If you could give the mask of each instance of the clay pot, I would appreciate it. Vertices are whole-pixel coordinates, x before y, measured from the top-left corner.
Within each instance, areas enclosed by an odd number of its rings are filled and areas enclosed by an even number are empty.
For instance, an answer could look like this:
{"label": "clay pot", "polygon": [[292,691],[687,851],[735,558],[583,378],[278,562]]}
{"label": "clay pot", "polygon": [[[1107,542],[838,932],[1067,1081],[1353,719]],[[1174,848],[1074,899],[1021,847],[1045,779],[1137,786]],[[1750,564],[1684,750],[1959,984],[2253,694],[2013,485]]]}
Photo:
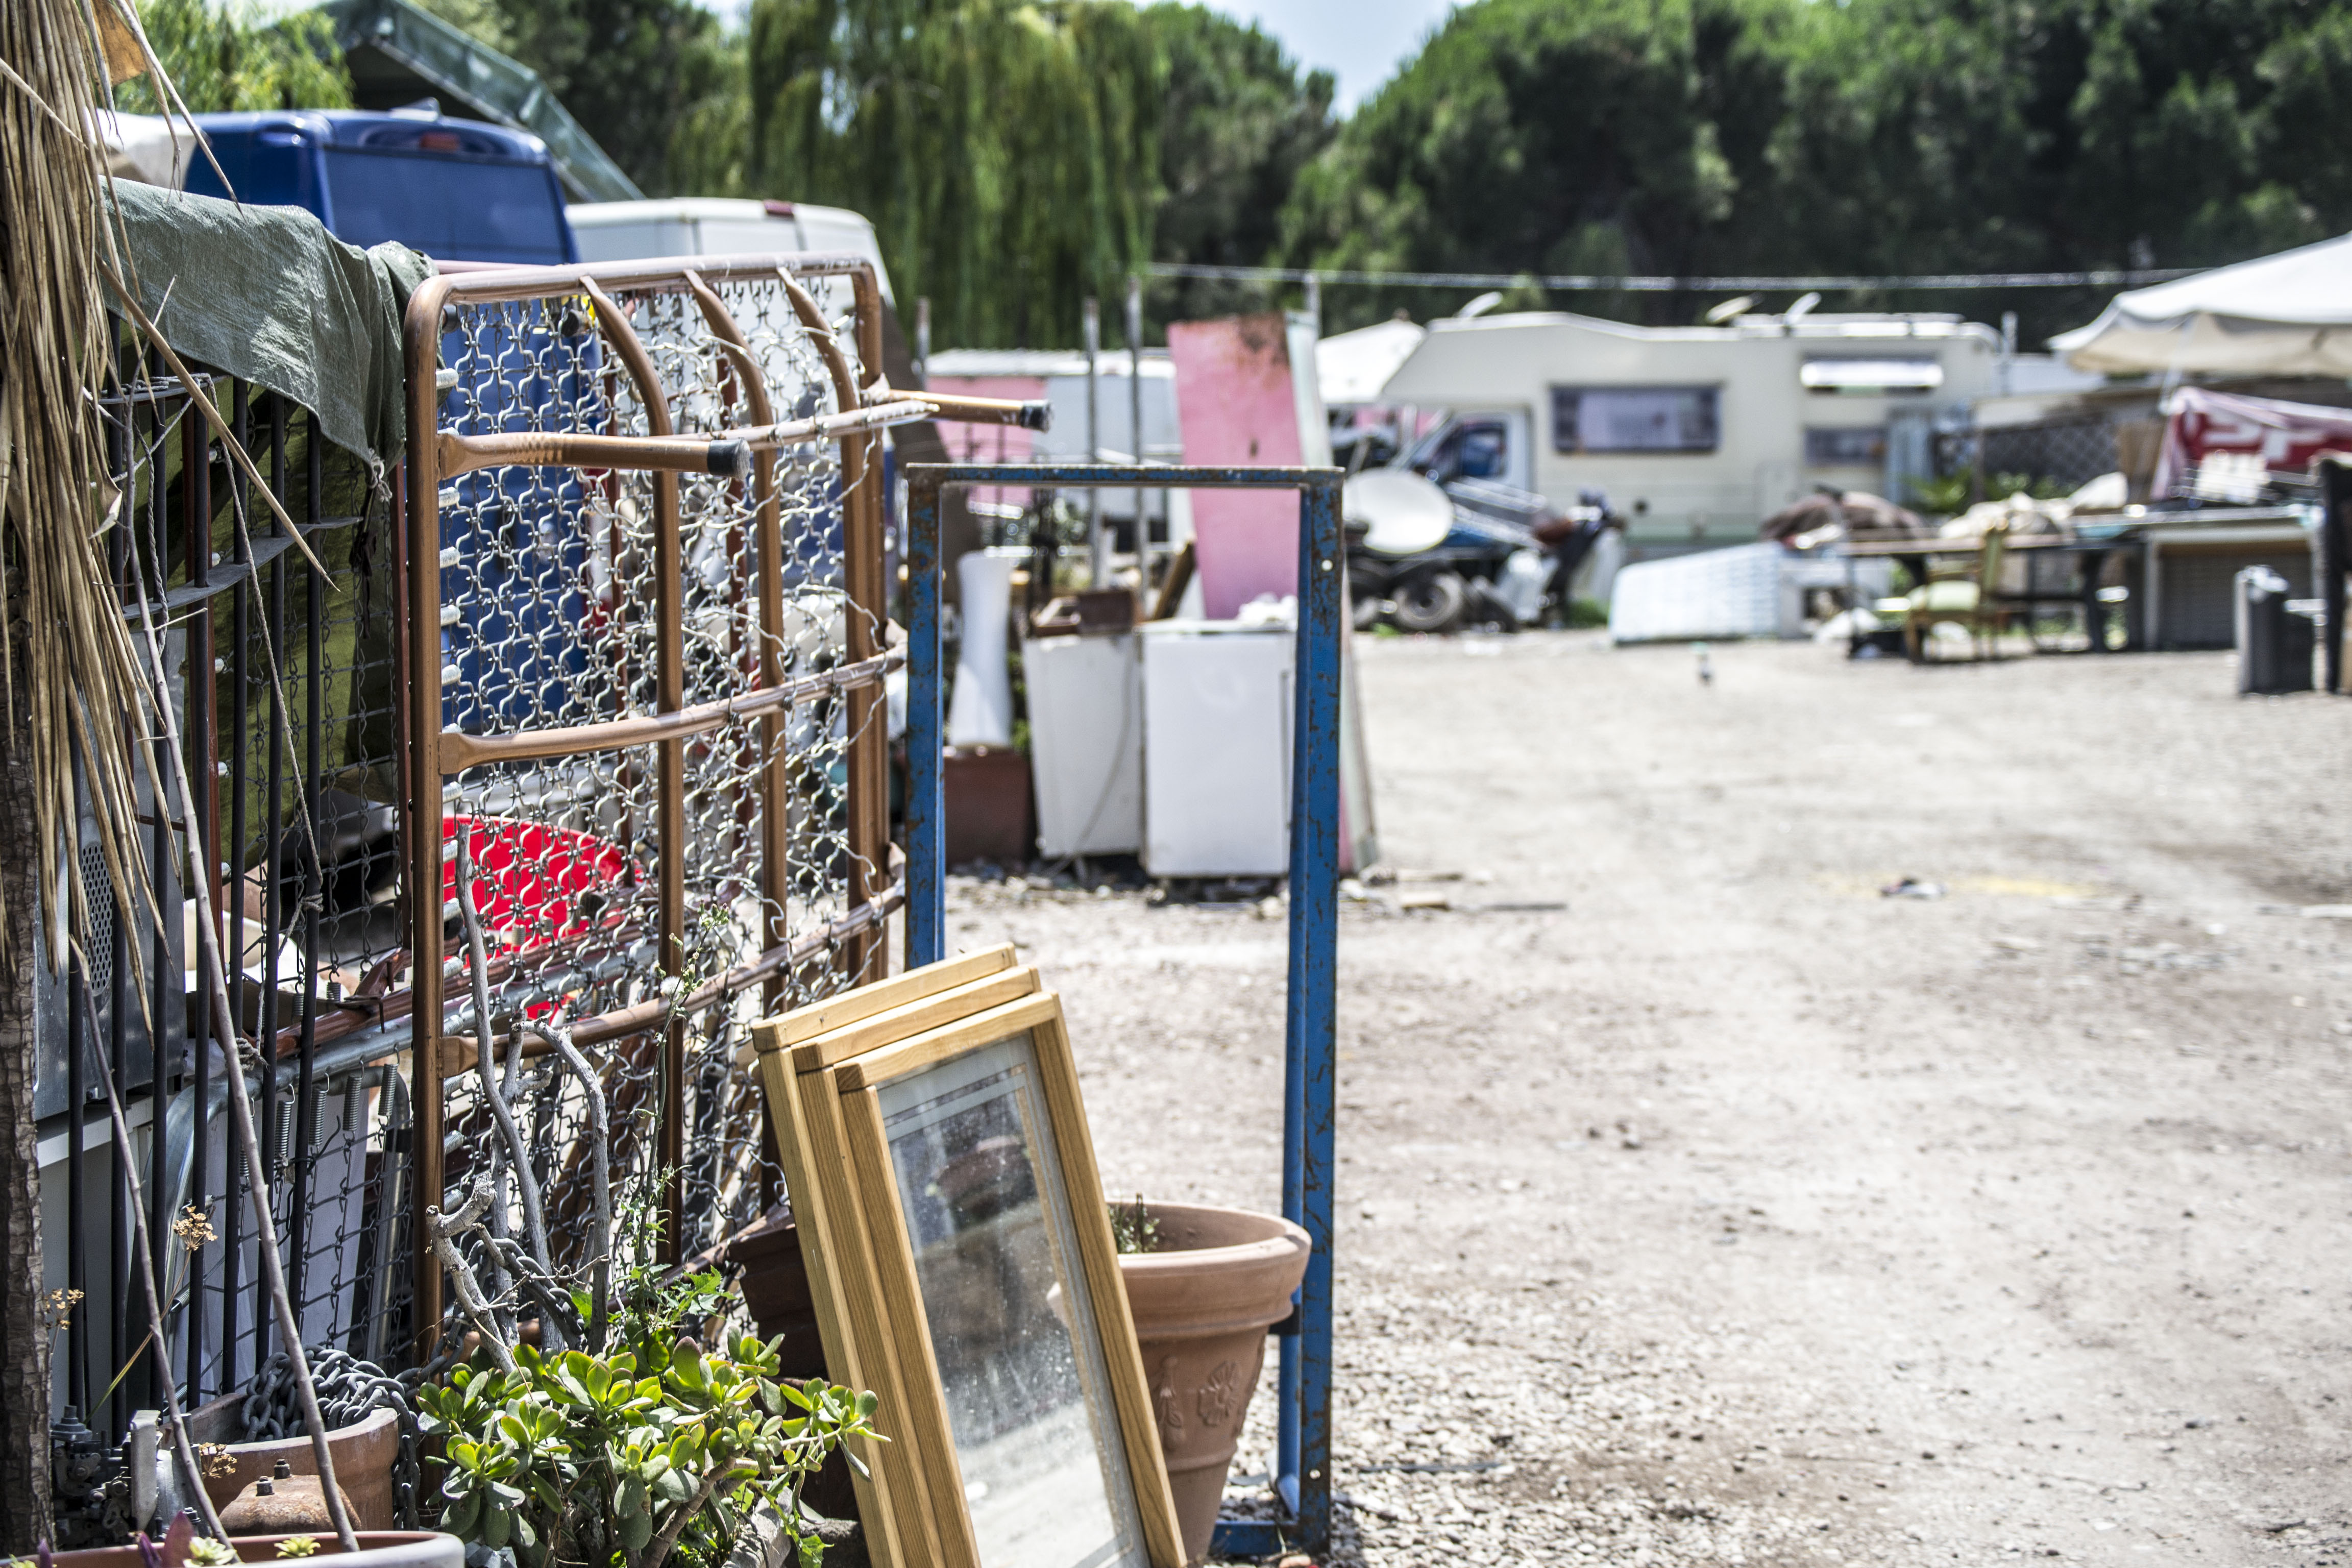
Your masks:
{"label": "clay pot", "polygon": [[[802,1256],[796,1224],[788,1204],[779,1204],[712,1249],[688,1261],[687,1271],[730,1264],[740,1268],[738,1288],[761,1336],[770,1340],[783,1334],[779,1373],[785,1381],[830,1380],[822,1345],[812,1289]],[[854,1486],[845,1456],[837,1452],[803,1486],[803,1501],[815,1512],[835,1520],[856,1520]]]}
{"label": "clay pot", "polygon": [[785,1335],[781,1372],[787,1379],[804,1380],[826,1374],[812,1288],[802,1258],[796,1223],[788,1205],[780,1204],[715,1247],[689,1263],[688,1269],[730,1264],[740,1268],[739,1287],[746,1307],[763,1338]]}
{"label": "clay pot", "polygon": [[[427,1531],[358,1531],[359,1552],[344,1554],[332,1531],[316,1535],[316,1558],[335,1558],[343,1568],[465,1568],[465,1544],[455,1535]],[[135,1544],[53,1553],[53,1568],[142,1568],[142,1557]],[[277,1548],[286,1535],[233,1536],[229,1542],[243,1562],[275,1564],[292,1560],[279,1559]]]}
{"label": "clay pot", "polygon": [[[332,1531],[334,1527],[320,1480],[315,1475],[296,1476],[287,1473],[259,1479],[237,1494],[234,1501],[219,1510],[221,1526],[230,1536],[311,1534]],[[353,1518],[356,1531],[356,1508],[340,1484],[337,1489],[348,1517]],[[282,1472],[291,1468],[282,1459],[276,1468]]]}
{"label": "clay pot", "polygon": [[[393,1531],[398,1521],[394,1497],[393,1471],[399,1453],[398,1415],[389,1409],[376,1409],[360,1422],[327,1434],[338,1483],[350,1507],[356,1531]],[[204,1486],[215,1510],[224,1510],[258,1479],[271,1476],[277,1460],[286,1460],[294,1477],[316,1477],[317,1468],[309,1435],[248,1444],[230,1440],[243,1432],[243,1395],[235,1394],[215,1401],[189,1415],[192,1441],[226,1443],[235,1468],[219,1477],[205,1476]]]}
{"label": "clay pot", "polygon": [[1303,1279],[1312,1246],[1306,1232],[1278,1216],[1205,1205],[1152,1203],[1145,1206],[1160,1230],[1157,1250],[1118,1257],[1188,1563],[1202,1562],[1209,1546],[1248,1405],[1263,1368],[1268,1328],[1290,1316],[1292,1293]]}

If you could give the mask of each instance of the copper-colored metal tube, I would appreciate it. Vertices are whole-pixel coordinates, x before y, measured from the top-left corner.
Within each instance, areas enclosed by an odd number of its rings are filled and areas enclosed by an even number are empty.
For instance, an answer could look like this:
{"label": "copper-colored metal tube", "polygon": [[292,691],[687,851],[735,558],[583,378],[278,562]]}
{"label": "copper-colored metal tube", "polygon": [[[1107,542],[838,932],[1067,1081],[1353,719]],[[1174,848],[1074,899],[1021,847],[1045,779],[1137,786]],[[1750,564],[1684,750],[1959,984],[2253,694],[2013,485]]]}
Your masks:
{"label": "copper-colored metal tube", "polygon": [[1052,405],[1045,401],[1021,401],[959,395],[927,390],[918,395],[938,408],[933,417],[943,421],[1008,425],[1040,431],[1051,429]]}
{"label": "copper-colored metal tube", "polygon": [[638,259],[539,267],[467,267],[458,263],[440,274],[454,298],[483,302],[540,299],[584,293],[591,283],[607,290],[630,290],[677,284],[690,268],[709,280],[762,279],[787,267],[797,277],[853,277],[874,270],[871,260],[853,254],[793,252]]}
{"label": "copper-colored metal tube", "polygon": [[[575,1046],[591,1047],[653,1029],[668,1018],[688,1015],[798,966],[831,946],[877,928],[904,903],[903,881],[884,889],[877,902],[862,905],[821,930],[792,942],[774,945],[751,961],[707,982],[676,1001],[657,998],[584,1019],[572,1026],[572,1037]],[[441,1037],[441,1077],[457,1077],[473,1068],[477,1042],[469,1037]],[[520,1046],[525,1058],[550,1053],[553,1048],[537,1036],[526,1036]],[[500,1041],[501,1057],[508,1047]]]}
{"label": "copper-colored metal tube", "polygon": [[482,468],[503,466],[554,466],[638,471],[702,473],[747,478],[751,468],[749,444],[741,438],[663,438],[587,435],[555,432],[516,432],[478,436],[439,434],[439,477],[445,479]]}
{"label": "copper-colored metal tube", "polygon": [[[437,425],[436,377],[441,309],[454,280],[429,278],[414,292],[404,318],[404,355],[407,372],[406,533],[409,743],[404,821],[415,1031],[429,1040],[438,1035],[442,1015],[441,939],[442,780],[436,747],[441,710],[438,443],[424,438]],[[419,1363],[434,1354],[442,1316],[444,1277],[425,1211],[443,1202],[444,1134],[441,1097],[436,1085],[415,1093],[415,1196],[411,1208],[412,1319]],[[420,1087],[434,1082],[413,1042],[412,1063]]]}
{"label": "copper-colored metal tube", "polygon": [[844,413],[858,409],[862,404],[857,380],[846,356],[839,345],[814,299],[789,269],[780,267],[775,270],[797,319],[811,337],[827,368],[835,391],[837,410]]}
{"label": "copper-colored metal tube", "polygon": [[[676,473],[657,470],[655,474],[655,614],[656,701],[660,713],[672,714],[683,707],[683,564],[678,481]],[[686,926],[684,908],[685,760],[682,738],[659,742],[656,809],[659,883],[656,963],[666,973],[677,974],[685,960]],[[684,1044],[681,1028],[674,1019],[660,1049],[658,1161],[671,1174],[665,1195],[664,1261],[675,1261],[683,1230],[683,1126]],[[669,437],[675,429],[657,371],[626,316],[596,279],[586,279],[582,287],[595,307],[596,324],[627,371],[644,406],[649,434]]]}
{"label": "copper-colored metal tube", "polygon": [[[887,763],[883,692],[869,688],[847,693],[849,895],[854,905],[870,902],[889,881],[887,860],[890,850],[887,804]],[[887,615],[887,590],[882,574],[884,521],[881,486],[869,483],[845,490],[845,589],[853,612],[848,616],[849,658],[859,661],[879,652],[876,638]],[[883,303],[875,270],[869,268],[850,274],[858,348],[866,388],[884,387],[881,331]],[[879,978],[884,967],[883,931],[868,930],[851,938],[847,949],[847,973],[857,984]],[[863,437],[861,460],[868,460],[879,443],[879,435]]]}
{"label": "copper-colored metal tube", "polygon": [[740,440],[757,451],[785,446],[839,439],[848,436],[872,432],[892,426],[934,417],[938,410],[931,399],[891,400],[848,412],[724,432],[727,437]]}
{"label": "copper-colored metal tube", "polygon": [[502,735],[472,735],[448,729],[440,733],[438,749],[445,776],[484,763],[535,761],[687,739],[721,728],[731,721],[777,712],[817,695],[875,686],[904,661],[902,655],[889,654],[738,696],[667,712],[571,727]]}

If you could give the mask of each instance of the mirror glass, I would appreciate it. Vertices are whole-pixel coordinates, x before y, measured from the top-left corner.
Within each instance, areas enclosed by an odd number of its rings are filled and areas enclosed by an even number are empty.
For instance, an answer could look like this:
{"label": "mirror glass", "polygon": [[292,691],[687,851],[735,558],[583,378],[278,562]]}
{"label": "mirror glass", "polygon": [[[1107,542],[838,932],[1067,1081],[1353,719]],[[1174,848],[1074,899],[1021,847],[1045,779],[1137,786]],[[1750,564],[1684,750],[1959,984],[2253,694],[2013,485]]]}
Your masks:
{"label": "mirror glass", "polygon": [[1038,1076],[1034,1041],[1026,1030],[876,1088],[982,1568],[1149,1568],[1109,1385]]}

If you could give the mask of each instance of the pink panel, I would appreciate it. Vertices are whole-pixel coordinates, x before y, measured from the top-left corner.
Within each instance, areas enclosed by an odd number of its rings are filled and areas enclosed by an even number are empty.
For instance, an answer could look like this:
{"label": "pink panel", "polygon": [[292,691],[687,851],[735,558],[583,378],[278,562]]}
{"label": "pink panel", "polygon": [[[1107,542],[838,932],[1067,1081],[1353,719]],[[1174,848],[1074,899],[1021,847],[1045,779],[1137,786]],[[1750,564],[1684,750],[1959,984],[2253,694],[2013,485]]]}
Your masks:
{"label": "pink panel", "polygon": [[[1302,454],[1282,316],[1270,314],[1171,324],[1167,333],[1173,364],[1185,463],[1213,465],[1297,465]],[[1193,490],[1192,504],[1204,615],[1211,619],[1231,619],[1241,606],[1262,594],[1292,595],[1297,589],[1298,497],[1289,490]]]}
{"label": "pink panel", "polygon": [[[1022,427],[941,420],[935,424],[952,461],[985,463],[1026,462],[1033,455],[1034,432]],[[1045,379],[1033,376],[937,376],[927,378],[927,388],[943,394],[1017,401],[1037,400],[1045,397]],[[1026,488],[975,487],[970,493],[972,500],[1026,506],[1029,494]]]}

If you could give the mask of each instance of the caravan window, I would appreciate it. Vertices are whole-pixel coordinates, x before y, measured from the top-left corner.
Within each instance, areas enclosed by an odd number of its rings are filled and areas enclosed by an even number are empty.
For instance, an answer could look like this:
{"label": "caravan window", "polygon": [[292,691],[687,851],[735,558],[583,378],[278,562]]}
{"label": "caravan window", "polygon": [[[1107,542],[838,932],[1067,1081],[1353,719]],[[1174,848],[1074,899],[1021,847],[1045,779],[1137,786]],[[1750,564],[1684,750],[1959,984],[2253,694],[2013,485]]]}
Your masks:
{"label": "caravan window", "polygon": [[1555,449],[1563,454],[1639,453],[1707,453],[1718,447],[1718,387],[1639,386],[1635,387],[1554,387],[1553,395]]}
{"label": "caravan window", "polygon": [[1864,427],[1808,427],[1804,432],[1805,461],[1810,467],[1846,467],[1876,468],[1885,462],[1887,434],[1883,426]]}

